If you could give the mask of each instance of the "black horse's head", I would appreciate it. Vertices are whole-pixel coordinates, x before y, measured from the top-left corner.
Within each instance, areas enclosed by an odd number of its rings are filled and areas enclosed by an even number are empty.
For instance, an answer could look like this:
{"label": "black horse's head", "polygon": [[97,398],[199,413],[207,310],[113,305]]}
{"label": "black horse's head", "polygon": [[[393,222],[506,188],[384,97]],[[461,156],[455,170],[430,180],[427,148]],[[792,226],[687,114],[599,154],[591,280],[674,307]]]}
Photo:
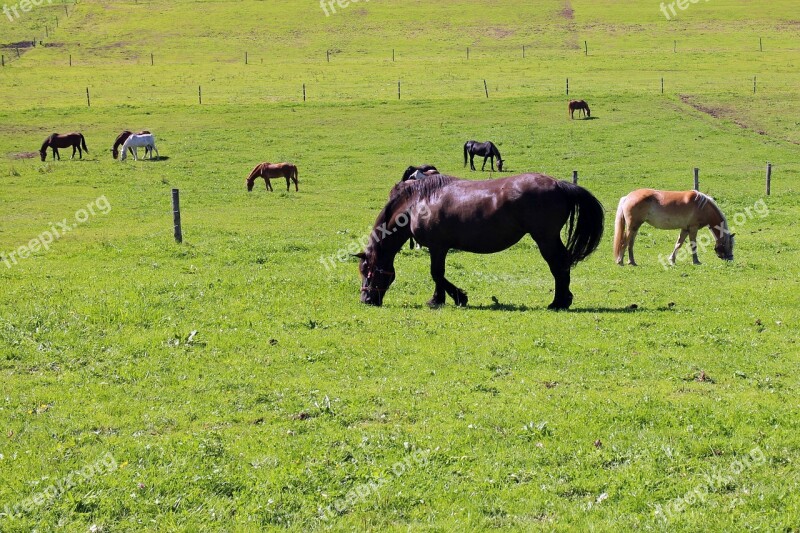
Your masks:
{"label": "black horse's head", "polygon": [[386,292],[395,279],[395,274],[393,268],[381,268],[376,265],[367,251],[356,255],[360,260],[359,265],[359,269],[362,280],[361,287],[361,302],[370,305],[377,306],[381,306]]}
{"label": "black horse's head", "polygon": [[499,172],[502,172],[503,170],[504,162],[503,160],[498,158],[497,163],[497,167]]}
{"label": "black horse's head", "polygon": [[115,160],[117,159],[119,155],[119,151],[117,147],[115,147],[111,149],[112,155]]}
{"label": "black horse's head", "polygon": [[41,149],[43,150],[40,150],[41,161],[44,162],[46,161],[47,152],[46,149]]}

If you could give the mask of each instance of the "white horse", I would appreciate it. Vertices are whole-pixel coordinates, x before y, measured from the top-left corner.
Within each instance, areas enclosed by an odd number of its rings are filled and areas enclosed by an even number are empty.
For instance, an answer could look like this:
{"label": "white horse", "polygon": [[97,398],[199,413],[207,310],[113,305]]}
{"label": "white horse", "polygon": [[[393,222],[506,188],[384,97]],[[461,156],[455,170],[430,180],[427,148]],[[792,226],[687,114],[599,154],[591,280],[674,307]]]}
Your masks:
{"label": "white horse", "polygon": [[138,161],[138,147],[145,147],[147,153],[148,148],[150,151],[150,159],[152,159],[152,151],[154,150],[158,158],[161,158],[155,143],[155,136],[152,134],[133,134],[127,138],[122,147],[122,153],[120,159],[122,161],[126,160],[128,149],[133,149],[134,160]]}

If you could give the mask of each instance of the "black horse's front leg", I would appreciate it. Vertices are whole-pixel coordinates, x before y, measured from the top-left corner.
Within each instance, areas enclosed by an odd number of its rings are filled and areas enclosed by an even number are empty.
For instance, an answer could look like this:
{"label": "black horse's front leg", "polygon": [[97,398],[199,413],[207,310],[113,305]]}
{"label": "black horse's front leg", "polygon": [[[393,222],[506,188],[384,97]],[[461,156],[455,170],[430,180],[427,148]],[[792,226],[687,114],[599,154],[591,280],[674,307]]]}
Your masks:
{"label": "black horse's front leg", "polygon": [[60,155],[57,148],[53,147],[53,160],[56,160],[56,157],[59,161],[60,159]]}
{"label": "black horse's front leg", "polygon": [[466,306],[468,302],[467,294],[463,291],[448,281],[445,277],[445,261],[448,250],[430,249],[431,261],[431,275],[435,283],[435,290],[432,298],[428,303],[429,307],[436,308],[445,304],[445,294],[449,294],[457,306]]}

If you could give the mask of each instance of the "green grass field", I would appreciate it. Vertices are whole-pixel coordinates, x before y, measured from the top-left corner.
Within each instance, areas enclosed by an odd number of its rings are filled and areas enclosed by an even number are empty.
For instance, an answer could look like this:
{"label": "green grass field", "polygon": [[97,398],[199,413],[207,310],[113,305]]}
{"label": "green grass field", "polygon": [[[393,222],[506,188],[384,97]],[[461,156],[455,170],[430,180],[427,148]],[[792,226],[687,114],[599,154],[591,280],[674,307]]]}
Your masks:
{"label": "green grass field", "polygon": [[[0,159],[0,531],[129,531],[388,530],[721,530],[796,531],[800,528],[799,352],[800,192],[800,24],[795,1],[716,0],[689,5],[677,20],[666,21],[657,2],[612,1],[466,2],[385,0],[356,3],[327,17],[316,1],[105,2],[85,0],[76,5],[45,4],[13,21],[0,17]],[[450,253],[447,277],[471,296],[469,308],[426,308],[433,289],[426,250],[403,250],[396,260],[397,278],[381,309],[361,305],[356,261],[323,263],[368,233],[392,186],[408,164],[432,163],[446,173],[478,180],[499,176],[463,169],[463,142],[493,139],[513,173],[537,171],[568,180],[573,170],[606,207],[606,235],[599,250],[572,272],[575,301],[570,312],[548,313],[553,279],[530,238],[499,255]],[[700,251],[701,267],[684,260],[666,270],[658,260],[671,251],[678,233],[643,227],[636,244],[639,268],[618,268],[611,257],[613,218],[619,198],[636,188],[690,189],[693,167],[700,167],[701,190],[715,197],[737,233],[734,263],[723,263],[710,250]],[[245,190],[244,179],[257,161],[294,161],[300,169],[300,191]],[[120,163],[109,156],[113,139],[123,128],[155,132],[162,160]],[[46,135],[82,130],[91,152],[84,159],[40,162],[37,151]],[[61,221],[76,227],[27,258],[17,252]],[[173,241],[170,192],[180,188],[184,244]],[[589,99],[595,120],[568,120],[566,104],[572,97]],[[764,196],[766,162],[774,164],[772,196]],[[13,46],[37,36],[36,48]]]}

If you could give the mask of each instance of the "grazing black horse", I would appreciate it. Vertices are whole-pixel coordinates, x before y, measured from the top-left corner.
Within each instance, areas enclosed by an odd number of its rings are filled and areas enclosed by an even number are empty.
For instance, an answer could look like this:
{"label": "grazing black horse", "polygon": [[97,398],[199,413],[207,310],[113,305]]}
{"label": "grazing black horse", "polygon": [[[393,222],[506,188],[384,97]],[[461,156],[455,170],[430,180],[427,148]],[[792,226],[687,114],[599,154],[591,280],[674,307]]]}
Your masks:
{"label": "grazing black horse", "polygon": [[[388,202],[378,216],[367,248],[360,254],[361,302],[380,307],[389,287],[395,279],[394,258],[410,236],[430,249],[432,277],[435,283],[435,290],[428,306],[435,307],[443,305],[447,294],[460,306],[467,306],[467,294],[445,278],[445,260],[449,251],[454,249],[483,254],[499,252],[514,245],[527,234],[534,239],[555,280],[555,297],[548,309],[568,309],[574,297],[569,289],[571,267],[586,258],[597,248],[603,234],[604,208],[593,195],[581,187],[540,174],[524,174],[496,180],[473,181],[438,175],[397,184],[394,188]],[[566,245],[560,240],[563,226],[567,226]]]}
{"label": "grazing black horse", "polygon": [[419,179],[423,176],[438,174],[438,170],[432,165],[425,164],[418,166],[410,166],[404,171],[401,182],[409,181],[407,180],[411,179]]}
{"label": "grazing black horse", "polygon": [[83,151],[89,152],[83,135],[77,131],[72,133],[64,134],[53,133],[46,138],[40,149],[41,161],[46,161],[47,149],[48,147],[52,149],[54,159],[58,158],[60,160],[59,148],[73,147],[72,159],[77,151],[81,160]]}
{"label": "grazing black horse", "polygon": [[485,170],[485,166],[487,159],[491,159],[491,170],[494,171],[494,159],[497,158],[497,165],[498,171],[502,172],[504,163],[502,159],[499,151],[495,145],[490,141],[482,143],[472,140],[464,144],[464,166],[466,166],[468,157],[471,170],[475,171],[474,160],[475,155],[484,157],[482,171]]}

